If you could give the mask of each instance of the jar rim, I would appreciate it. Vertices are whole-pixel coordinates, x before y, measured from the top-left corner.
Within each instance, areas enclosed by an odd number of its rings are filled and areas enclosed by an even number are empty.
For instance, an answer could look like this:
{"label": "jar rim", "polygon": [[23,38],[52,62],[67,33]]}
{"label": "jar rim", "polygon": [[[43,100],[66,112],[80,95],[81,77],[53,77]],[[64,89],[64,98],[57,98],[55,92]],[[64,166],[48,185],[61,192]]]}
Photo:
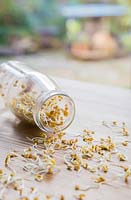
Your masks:
{"label": "jar rim", "polygon": [[[50,133],[59,132],[64,130],[70,126],[74,119],[76,110],[75,108],[75,104],[72,98],[67,94],[64,91],[60,90],[55,90],[48,92],[45,94],[45,93],[39,96],[36,104],[34,108],[33,116],[36,124],[37,124],[39,128],[45,132]],[[43,125],[40,119],[40,110],[43,104],[45,103],[50,99],[55,96],[59,96],[59,95],[64,97],[68,99],[72,106],[73,107],[72,114],[70,117],[70,119],[68,123],[67,124],[56,131],[52,128],[48,126],[43,126]]]}

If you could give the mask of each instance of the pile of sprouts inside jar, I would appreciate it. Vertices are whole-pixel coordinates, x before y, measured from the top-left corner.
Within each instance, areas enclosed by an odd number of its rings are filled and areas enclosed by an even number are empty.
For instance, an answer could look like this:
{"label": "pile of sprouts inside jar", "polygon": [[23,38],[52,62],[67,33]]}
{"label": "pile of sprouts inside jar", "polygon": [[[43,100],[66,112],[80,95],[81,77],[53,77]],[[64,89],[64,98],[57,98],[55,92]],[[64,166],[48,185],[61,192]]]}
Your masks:
{"label": "pile of sprouts inside jar", "polygon": [[[54,130],[54,132],[58,130],[58,126],[59,127],[63,126],[66,119],[69,115],[69,109],[67,104],[64,104],[64,106],[59,106],[60,102],[62,101],[63,97],[59,95],[58,96],[54,96],[46,101],[41,107],[39,114],[40,120],[43,127],[49,127],[49,128]],[[13,112],[18,117],[23,120],[25,120],[30,123],[35,124],[33,116],[33,111],[35,104],[35,99],[28,93],[22,93],[24,94],[20,94],[19,97],[11,99],[10,106]],[[58,103],[59,101],[59,104]]]}
{"label": "pile of sprouts inside jar", "polygon": [[58,96],[54,96],[48,99],[42,106],[40,112],[40,119],[42,120],[40,120],[43,126],[46,127],[46,126],[51,128],[57,131],[58,127],[63,126],[64,126],[64,121],[65,123],[66,119],[69,115],[69,109],[68,104],[60,105],[63,104],[63,99],[64,97],[60,95],[56,95]]}
{"label": "pile of sprouts inside jar", "polygon": [[33,108],[35,104],[35,102],[33,98],[31,97],[29,93],[22,93],[24,94],[20,94],[19,97],[15,98],[12,99],[10,103],[11,110],[12,110],[15,115],[21,119],[29,122],[30,123],[35,124],[33,117]]}

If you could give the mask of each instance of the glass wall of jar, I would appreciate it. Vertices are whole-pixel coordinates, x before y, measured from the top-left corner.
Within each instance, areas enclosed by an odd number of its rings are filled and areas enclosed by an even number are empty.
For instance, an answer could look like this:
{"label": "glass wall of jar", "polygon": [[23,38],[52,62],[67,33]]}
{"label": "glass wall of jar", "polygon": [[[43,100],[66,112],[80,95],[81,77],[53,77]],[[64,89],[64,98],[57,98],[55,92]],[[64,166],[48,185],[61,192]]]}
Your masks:
{"label": "glass wall of jar", "polygon": [[35,71],[28,68],[23,64],[19,62],[15,61],[11,61],[1,64],[0,69],[0,91],[3,98],[6,106],[19,118],[24,121],[26,121],[30,123],[35,124],[41,129],[46,132],[58,132],[63,130],[69,126],[73,120],[75,113],[75,106],[73,101],[70,96],[60,89],[56,83],[52,79],[45,75]]}

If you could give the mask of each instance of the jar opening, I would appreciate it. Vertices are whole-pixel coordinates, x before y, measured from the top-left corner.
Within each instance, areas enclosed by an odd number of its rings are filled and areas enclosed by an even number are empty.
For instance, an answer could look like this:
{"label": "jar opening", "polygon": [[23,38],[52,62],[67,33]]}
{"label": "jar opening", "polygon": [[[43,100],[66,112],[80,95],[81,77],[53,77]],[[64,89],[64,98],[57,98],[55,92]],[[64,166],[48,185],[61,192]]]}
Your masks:
{"label": "jar opening", "polygon": [[74,118],[75,112],[75,106],[73,100],[67,95],[63,92],[54,91],[52,92],[47,94],[45,98],[45,94],[43,99],[42,95],[39,100],[38,99],[39,105],[39,111],[37,107],[36,120],[36,122],[40,128],[44,131],[53,133],[62,131],[63,130],[69,126],[72,122]]}

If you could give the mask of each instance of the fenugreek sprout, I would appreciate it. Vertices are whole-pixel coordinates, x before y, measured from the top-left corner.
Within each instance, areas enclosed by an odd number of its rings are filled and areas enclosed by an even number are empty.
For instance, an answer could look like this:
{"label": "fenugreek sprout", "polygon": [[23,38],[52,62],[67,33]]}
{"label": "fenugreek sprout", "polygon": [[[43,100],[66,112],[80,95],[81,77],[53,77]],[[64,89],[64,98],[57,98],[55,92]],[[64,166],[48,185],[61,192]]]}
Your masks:
{"label": "fenugreek sprout", "polygon": [[[1,196],[5,191],[10,186],[19,193],[20,197],[19,200],[28,198],[29,199],[33,192],[33,197],[35,200],[48,199],[53,199],[52,195],[44,195],[41,199],[39,195],[34,194],[35,188],[30,190],[30,192],[25,194],[23,185],[19,182],[25,181],[21,178],[18,178],[16,169],[17,165],[19,159],[20,164],[19,168],[21,167],[23,171],[27,173],[29,177],[32,177],[34,181],[40,182],[44,181],[44,180],[47,175],[53,177],[56,172],[59,172],[61,169],[58,164],[60,160],[63,161],[68,173],[72,173],[73,170],[75,174],[76,173],[81,173],[81,170],[86,170],[92,176],[93,185],[82,185],[76,184],[74,187],[75,192],[79,193],[80,191],[84,193],[74,195],[75,199],[81,200],[85,200],[85,194],[88,190],[97,189],[104,184],[108,186],[117,187],[117,183],[113,184],[114,177],[120,181],[123,180],[123,184],[127,184],[129,185],[131,177],[131,168],[128,159],[123,150],[123,147],[127,149],[130,145],[130,141],[124,139],[126,135],[122,135],[119,139],[116,136],[116,131],[114,138],[110,136],[104,137],[95,137],[94,131],[86,129],[84,129],[81,134],[77,136],[73,136],[69,138],[64,132],[60,132],[57,134],[53,134],[49,136],[44,133],[41,133],[40,136],[32,138],[33,139],[28,138],[32,144],[32,145],[20,151],[15,151],[8,153],[5,159],[5,167],[12,172],[5,175],[4,169],[0,169],[0,185],[2,185],[2,189],[0,189]],[[119,123],[117,121],[109,123],[112,128],[119,128],[118,135],[120,131],[121,133],[121,128],[126,127],[125,124],[119,127]],[[60,195],[58,199],[63,200],[65,199],[64,195]]]}

